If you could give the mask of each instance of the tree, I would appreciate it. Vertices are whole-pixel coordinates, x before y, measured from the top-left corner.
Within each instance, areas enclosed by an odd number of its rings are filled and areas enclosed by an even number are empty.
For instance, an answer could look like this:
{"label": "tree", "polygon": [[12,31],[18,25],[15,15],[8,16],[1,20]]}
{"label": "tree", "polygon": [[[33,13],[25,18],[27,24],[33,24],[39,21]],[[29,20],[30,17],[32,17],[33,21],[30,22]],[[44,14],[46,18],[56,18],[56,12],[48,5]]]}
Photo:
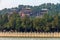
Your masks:
{"label": "tree", "polygon": [[23,24],[21,24],[25,32],[30,31],[29,29],[31,28],[31,23],[30,18],[26,15],[25,17],[21,19],[22,23]]}

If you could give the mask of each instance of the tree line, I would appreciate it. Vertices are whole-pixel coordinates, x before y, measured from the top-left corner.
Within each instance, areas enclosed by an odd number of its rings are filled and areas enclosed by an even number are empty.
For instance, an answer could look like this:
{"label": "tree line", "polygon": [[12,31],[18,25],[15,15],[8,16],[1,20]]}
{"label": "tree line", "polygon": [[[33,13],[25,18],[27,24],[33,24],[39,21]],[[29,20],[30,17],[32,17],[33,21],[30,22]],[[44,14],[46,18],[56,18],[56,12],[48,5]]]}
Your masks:
{"label": "tree line", "polygon": [[30,17],[26,15],[26,16],[22,18],[18,13],[13,13],[12,15],[4,14],[5,15],[0,15],[0,31],[3,31],[7,32],[11,31],[16,32],[14,31],[19,32],[60,32],[60,15],[58,14],[53,16],[46,14],[45,14],[41,17]]}

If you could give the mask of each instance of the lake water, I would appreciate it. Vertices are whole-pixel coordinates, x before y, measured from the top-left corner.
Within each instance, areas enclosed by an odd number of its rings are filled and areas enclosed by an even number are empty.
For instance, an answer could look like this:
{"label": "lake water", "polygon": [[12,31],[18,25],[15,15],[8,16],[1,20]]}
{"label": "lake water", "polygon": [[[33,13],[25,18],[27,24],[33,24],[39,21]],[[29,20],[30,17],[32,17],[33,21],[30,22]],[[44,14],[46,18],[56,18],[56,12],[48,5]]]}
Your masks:
{"label": "lake water", "polygon": [[0,38],[0,40],[60,40],[60,38]]}

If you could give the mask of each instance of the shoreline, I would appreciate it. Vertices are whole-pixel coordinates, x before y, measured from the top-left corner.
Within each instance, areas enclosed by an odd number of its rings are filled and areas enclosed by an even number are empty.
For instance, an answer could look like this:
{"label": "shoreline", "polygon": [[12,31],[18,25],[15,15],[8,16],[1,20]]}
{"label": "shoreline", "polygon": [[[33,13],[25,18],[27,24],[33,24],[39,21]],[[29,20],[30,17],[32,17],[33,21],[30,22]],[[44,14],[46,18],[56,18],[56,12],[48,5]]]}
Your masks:
{"label": "shoreline", "polygon": [[31,33],[27,33],[17,32],[19,33],[15,32],[0,32],[0,37],[11,38],[60,38],[60,33],[56,32],[52,33],[37,33],[35,32]]}

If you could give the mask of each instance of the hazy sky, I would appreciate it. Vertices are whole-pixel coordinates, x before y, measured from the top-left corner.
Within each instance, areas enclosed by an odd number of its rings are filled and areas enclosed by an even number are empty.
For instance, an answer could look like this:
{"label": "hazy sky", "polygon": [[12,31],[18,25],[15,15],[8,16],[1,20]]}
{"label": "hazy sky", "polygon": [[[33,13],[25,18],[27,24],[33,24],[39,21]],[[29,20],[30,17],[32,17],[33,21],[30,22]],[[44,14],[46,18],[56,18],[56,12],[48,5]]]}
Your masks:
{"label": "hazy sky", "polygon": [[34,6],[35,5],[39,5],[45,3],[56,3],[54,4],[59,3],[60,3],[60,0],[0,0],[0,10],[6,8],[17,7],[19,5],[23,5],[21,4],[26,5],[30,5]]}

